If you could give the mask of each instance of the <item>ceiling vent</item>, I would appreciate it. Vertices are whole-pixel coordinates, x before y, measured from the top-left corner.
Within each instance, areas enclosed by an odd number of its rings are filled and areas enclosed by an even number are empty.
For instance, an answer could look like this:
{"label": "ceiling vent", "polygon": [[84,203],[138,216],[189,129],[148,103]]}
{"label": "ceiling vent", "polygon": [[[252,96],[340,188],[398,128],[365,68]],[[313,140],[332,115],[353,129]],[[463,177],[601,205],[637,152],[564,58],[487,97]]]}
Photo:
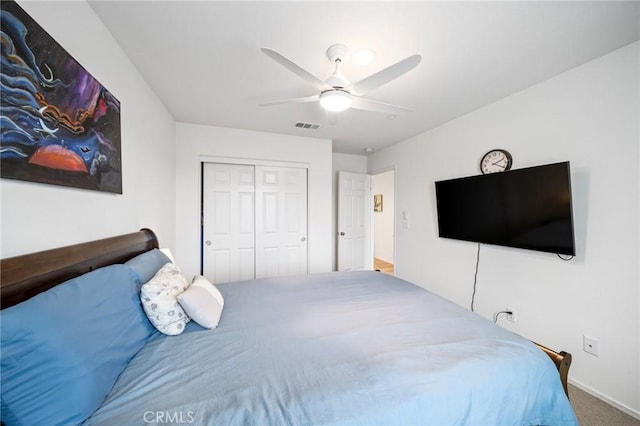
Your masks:
{"label": "ceiling vent", "polygon": [[316,124],[300,122],[296,122],[295,125],[296,128],[309,129],[316,130],[321,126],[317,124]]}

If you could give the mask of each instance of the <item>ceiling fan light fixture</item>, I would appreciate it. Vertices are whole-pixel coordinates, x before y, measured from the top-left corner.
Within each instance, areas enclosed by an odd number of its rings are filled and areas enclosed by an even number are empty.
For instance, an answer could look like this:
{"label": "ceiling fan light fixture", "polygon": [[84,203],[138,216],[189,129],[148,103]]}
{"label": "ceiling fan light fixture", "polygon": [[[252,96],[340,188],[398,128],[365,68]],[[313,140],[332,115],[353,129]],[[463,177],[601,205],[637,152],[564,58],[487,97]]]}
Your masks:
{"label": "ceiling fan light fixture", "polygon": [[340,112],[345,110],[351,107],[351,97],[349,93],[345,91],[337,89],[333,89],[324,92],[320,94],[320,103],[323,108],[328,111],[335,112]]}
{"label": "ceiling fan light fixture", "polygon": [[376,52],[372,49],[368,48],[361,48],[354,53],[352,58],[355,63],[359,65],[365,66],[371,64],[376,56]]}

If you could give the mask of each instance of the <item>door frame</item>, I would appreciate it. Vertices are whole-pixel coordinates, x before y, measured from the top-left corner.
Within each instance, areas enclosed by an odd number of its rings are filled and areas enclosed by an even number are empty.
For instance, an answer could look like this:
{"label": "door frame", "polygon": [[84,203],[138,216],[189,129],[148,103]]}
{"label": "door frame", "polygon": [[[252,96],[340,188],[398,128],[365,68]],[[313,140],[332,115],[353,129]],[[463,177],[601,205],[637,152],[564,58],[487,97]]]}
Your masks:
{"label": "door frame", "polygon": [[[393,171],[394,175],[393,190],[394,195],[393,222],[393,257],[392,261],[394,266],[394,276],[397,275],[396,262],[397,255],[396,250],[396,237],[398,229],[397,200],[397,171],[395,165],[391,165],[368,173],[372,176],[388,172]],[[375,243],[374,226],[372,226],[372,239],[374,246],[372,254],[375,253]]]}
{"label": "door frame", "polygon": [[310,167],[309,163],[299,162],[256,159],[233,157],[227,157],[204,155],[199,155],[200,189],[200,208],[199,241],[199,269],[201,276],[204,272],[204,176],[204,163],[214,163],[236,165],[283,167],[288,167],[306,169],[307,177],[306,181],[307,191],[307,227],[306,231],[307,239],[307,262],[306,273],[309,274],[310,262],[310,248],[313,240],[309,234],[310,217],[309,198],[310,191],[309,184],[309,171]]}

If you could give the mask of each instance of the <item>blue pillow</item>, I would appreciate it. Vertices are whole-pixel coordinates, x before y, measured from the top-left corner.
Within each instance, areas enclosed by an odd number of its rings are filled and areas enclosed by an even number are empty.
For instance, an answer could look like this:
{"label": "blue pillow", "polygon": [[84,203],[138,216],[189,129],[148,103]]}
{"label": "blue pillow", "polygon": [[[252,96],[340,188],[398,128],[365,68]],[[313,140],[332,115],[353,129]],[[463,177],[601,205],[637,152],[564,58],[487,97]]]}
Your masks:
{"label": "blue pillow", "polygon": [[99,407],[130,360],[143,346],[154,330],[142,309],[136,289],[137,275],[126,265],[111,265],[91,272],[62,284],[21,303],[0,312],[1,332],[1,376],[2,388],[1,405],[3,421],[8,424],[80,424]]}
{"label": "blue pillow", "polygon": [[125,264],[132,268],[136,273],[139,279],[139,284],[143,284],[149,281],[162,266],[172,261],[163,253],[157,249],[152,249],[133,258],[126,262]]}

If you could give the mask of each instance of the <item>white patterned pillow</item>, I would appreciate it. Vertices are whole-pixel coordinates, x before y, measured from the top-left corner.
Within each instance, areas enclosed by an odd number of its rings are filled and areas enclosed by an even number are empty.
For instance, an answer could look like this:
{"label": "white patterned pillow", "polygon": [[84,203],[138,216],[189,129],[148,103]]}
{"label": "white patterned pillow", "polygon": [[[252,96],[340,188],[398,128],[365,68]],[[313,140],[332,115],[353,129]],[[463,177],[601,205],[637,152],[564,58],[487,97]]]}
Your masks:
{"label": "white patterned pillow", "polygon": [[186,325],[190,319],[177,301],[177,296],[189,287],[189,283],[178,267],[178,266],[172,263],[167,263],[155,274],[153,278],[142,286],[140,297],[145,312],[151,323],[162,333],[168,335],[177,335],[183,332]]}

